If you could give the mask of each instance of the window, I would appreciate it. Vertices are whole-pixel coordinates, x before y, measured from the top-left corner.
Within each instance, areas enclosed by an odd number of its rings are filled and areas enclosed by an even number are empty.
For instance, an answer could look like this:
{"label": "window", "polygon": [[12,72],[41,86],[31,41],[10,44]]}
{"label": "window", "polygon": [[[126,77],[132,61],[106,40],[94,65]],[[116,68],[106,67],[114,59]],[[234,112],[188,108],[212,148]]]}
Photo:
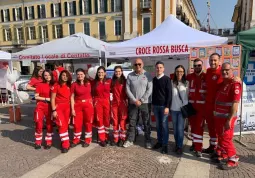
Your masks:
{"label": "window", "polygon": [[15,18],[16,16],[16,21],[18,21],[22,20],[22,15],[21,8],[15,8],[15,13],[16,11]]}
{"label": "window", "polygon": [[53,37],[56,38],[62,38],[63,36],[62,25],[54,25],[53,28]]}
{"label": "window", "polygon": [[143,34],[145,34],[149,32],[150,32],[150,27],[151,29],[150,25],[151,27],[150,22],[150,17],[144,17],[143,20]]}
{"label": "window", "polygon": [[60,6],[61,8],[60,3],[56,3],[58,4],[54,4],[54,17],[58,17],[61,16],[60,13]]}
{"label": "window", "polygon": [[75,2],[69,2],[68,5],[69,9],[68,13],[69,11],[69,16],[75,15],[74,14],[74,7],[73,3]]}
{"label": "window", "polygon": [[85,34],[90,36],[90,23],[89,22],[85,22],[84,25],[84,32]]}
{"label": "window", "polygon": [[10,21],[9,10],[10,9],[5,9],[4,11],[3,9],[4,22]]}
{"label": "window", "polygon": [[11,29],[4,29],[3,31],[4,35],[3,33],[4,39],[4,41],[11,41]]}
{"label": "window", "polygon": [[100,39],[105,40],[106,39],[105,26],[105,21],[99,21],[99,35]]}
{"label": "window", "polygon": [[106,11],[105,12],[105,7],[108,7],[106,6],[108,5],[105,6],[105,1],[103,0],[99,0],[99,12],[101,13],[105,13]]}
{"label": "window", "polygon": [[36,34],[35,27],[28,27],[28,38],[29,40],[33,40],[36,39]]}
{"label": "window", "polygon": [[23,30],[20,26],[20,28],[16,28],[16,34],[17,32],[16,37],[16,38],[18,41],[23,40]]}
{"label": "window", "polygon": [[29,7],[28,8],[28,13],[27,11],[28,15],[28,19],[34,19],[34,8],[35,7],[31,6]]}
{"label": "window", "polygon": [[122,11],[122,0],[111,0],[111,11],[114,12],[118,12]]}
{"label": "window", "polygon": [[38,8],[38,18],[46,18],[46,11],[44,3],[43,5],[39,5],[37,6]]}
{"label": "window", "polygon": [[115,36],[120,36],[122,32],[122,27],[121,29],[122,25],[121,27],[122,23],[121,25],[121,20],[115,20]]}
{"label": "window", "polygon": [[39,29],[39,36],[43,43],[44,42],[48,41],[48,30],[47,26],[40,26]]}
{"label": "window", "polygon": [[70,35],[75,34],[75,24],[69,24],[69,33]]}
{"label": "window", "polygon": [[84,3],[83,10],[83,14],[89,14],[90,12],[90,5],[89,0],[83,0],[83,5]]}

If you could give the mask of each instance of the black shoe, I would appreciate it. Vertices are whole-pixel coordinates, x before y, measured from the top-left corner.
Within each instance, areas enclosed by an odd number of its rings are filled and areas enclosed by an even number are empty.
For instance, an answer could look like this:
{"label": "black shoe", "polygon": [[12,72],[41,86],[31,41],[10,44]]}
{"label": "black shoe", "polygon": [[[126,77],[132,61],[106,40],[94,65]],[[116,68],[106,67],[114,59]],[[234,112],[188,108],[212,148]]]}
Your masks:
{"label": "black shoe", "polygon": [[178,148],[176,152],[178,155],[182,155],[183,153],[182,148]]}
{"label": "black shoe", "polygon": [[124,140],[119,140],[118,145],[119,147],[123,147],[124,143]]}
{"label": "black shoe", "polygon": [[210,154],[214,153],[214,151],[213,147],[209,146],[211,147],[206,148],[208,149],[204,149],[203,148],[202,153]]}
{"label": "black shoe", "polygon": [[197,152],[196,150],[195,155],[200,158],[202,157],[202,152],[198,151]]}
{"label": "black shoe", "polygon": [[41,149],[41,145],[35,144],[35,149],[38,149],[36,150]]}
{"label": "black shoe", "polygon": [[238,163],[237,161],[234,165],[226,164],[221,164],[219,167],[223,170],[230,170],[234,169],[238,167]]}
{"label": "black shoe", "polygon": [[162,147],[162,144],[158,142],[153,146],[153,149],[158,149]]}
{"label": "black shoe", "polygon": [[112,141],[110,145],[113,146],[117,146],[118,143],[117,143],[113,141]]}
{"label": "black shoe", "polygon": [[100,146],[105,147],[107,146],[107,143],[104,141],[103,141],[99,143]]}
{"label": "black shoe", "polygon": [[90,144],[89,144],[85,142],[83,144],[82,142],[82,147],[89,147]]}
{"label": "black shoe", "polygon": [[162,145],[161,153],[163,154],[167,154],[168,152],[168,146],[164,145],[163,147]]}
{"label": "black shoe", "polygon": [[62,148],[61,152],[63,153],[67,153],[68,151],[68,149],[66,148]]}
{"label": "black shoe", "polygon": [[147,149],[151,149],[152,147],[150,140],[149,142],[148,140],[145,144],[145,148]]}
{"label": "black shoe", "polygon": [[75,144],[77,143],[71,143],[71,148],[73,148],[77,146],[78,144],[79,143]]}
{"label": "black shoe", "polygon": [[49,150],[51,147],[51,145],[46,145],[45,148],[47,150]]}
{"label": "black shoe", "polygon": [[106,139],[105,142],[108,146],[109,142],[108,139],[107,141]]}
{"label": "black shoe", "polygon": [[189,149],[189,151],[193,152],[194,150],[194,145],[192,145]]}

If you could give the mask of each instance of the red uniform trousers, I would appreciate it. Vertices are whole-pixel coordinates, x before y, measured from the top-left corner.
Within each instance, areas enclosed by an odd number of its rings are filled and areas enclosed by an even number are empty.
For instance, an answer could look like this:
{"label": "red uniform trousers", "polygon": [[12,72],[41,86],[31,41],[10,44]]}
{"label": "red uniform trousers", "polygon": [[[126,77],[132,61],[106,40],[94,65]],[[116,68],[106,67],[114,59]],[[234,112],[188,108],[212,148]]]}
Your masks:
{"label": "red uniform trousers", "polygon": [[41,102],[38,102],[34,112],[35,130],[35,144],[40,145],[41,145],[42,141],[43,132],[42,131],[44,118],[46,118],[46,128],[47,132],[45,138],[45,140],[47,145],[51,145],[52,143],[53,127],[53,123],[51,119],[51,106],[49,103],[45,103],[40,101]]}
{"label": "red uniform trousers", "polygon": [[128,108],[127,107],[127,102],[125,101],[116,102],[118,101],[112,103],[112,109],[111,107],[113,122],[113,133],[114,141],[116,144],[119,140],[120,139],[124,141],[126,140],[126,128],[127,112]]}
{"label": "red uniform trousers", "polygon": [[[197,112],[196,115],[189,117],[189,121],[191,126],[191,133],[193,140],[194,150],[197,151],[201,152],[202,151],[203,137],[204,118],[204,110],[200,110],[204,108],[204,106],[200,104],[195,106],[193,105]],[[200,105],[200,109],[199,107]]]}
{"label": "red uniform trousers", "polygon": [[107,99],[101,98],[96,98],[94,99],[95,115],[98,129],[98,133],[99,141],[101,142],[107,140],[108,140],[109,136],[110,118],[110,101],[107,97]]}
{"label": "red uniform trousers", "polygon": [[237,117],[232,118],[230,128],[231,129],[225,130],[224,127],[227,120],[228,119],[224,118],[215,117],[214,120],[215,120],[216,132],[218,136],[218,145],[216,151],[217,155],[223,158],[227,158],[230,160],[228,161],[238,162],[238,158],[239,159],[236,155],[236,151],[235,147],[233,143],[234,129],[234,125],[237,119]]}
{"label": "red uniform trousers", "polygon": [[68,128],[69,123],[70,119],[70,103],[57,103],[56,106],[56,111],[58,116],[55,121],[56,121],[56,125],[58,126],[59,131],[59,135],[61,139],[62,147],[62,148],[67,149],[70,147],[69,139]]}
{"label": "red uniform trousers", "polygon": [[206,114],[205,117],[208,128],[210,139],[210,147],[215,149],[217,144],[217,135],[215,129],[215,123],[213,111],[214,111],[215,104],[213,103],[206,102],[205,106],[205,110]]}
{"label": "red uniform trousers", "polygon": [[85,130],[85,143],[90,144],[92,140],[92,124],[94,116],[94,110],[93,106],[92,99],[87,99],[89,100],[85,100],[75,101],[75,103],[74,107],[76,116],[73,118],[74,126],[74,138],[73,142],[74,144],[78,144],[80,142],[80,138],[82,133],[82,127],[84,124]]}

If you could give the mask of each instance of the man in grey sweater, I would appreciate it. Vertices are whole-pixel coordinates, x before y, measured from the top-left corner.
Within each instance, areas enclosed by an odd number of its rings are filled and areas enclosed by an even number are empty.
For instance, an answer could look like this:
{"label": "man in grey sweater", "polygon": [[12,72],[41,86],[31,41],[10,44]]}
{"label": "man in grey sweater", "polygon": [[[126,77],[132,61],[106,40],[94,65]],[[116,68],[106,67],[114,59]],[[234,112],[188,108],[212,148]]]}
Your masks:
{"label": "man in grey sweater", "polygon": [[151,103],[152,85],[152,78],[150,74],[143,69],[144,64],[143,63],[142,59],[139,58],[135,60],[134,65],[134,72],[132,72],[127,76],[126,90],[129,100],[128,113],[129,111],[129,123],[128,138],[123,147],[128,147],[132,145],[135,138],[136,128],[137,119],[137,115],[140,111],[141,113],[144,126],[145,138],[145,147],[149,149],[151,148],[150,129],[150,118],[149,114],[150,114],[148,105]]}

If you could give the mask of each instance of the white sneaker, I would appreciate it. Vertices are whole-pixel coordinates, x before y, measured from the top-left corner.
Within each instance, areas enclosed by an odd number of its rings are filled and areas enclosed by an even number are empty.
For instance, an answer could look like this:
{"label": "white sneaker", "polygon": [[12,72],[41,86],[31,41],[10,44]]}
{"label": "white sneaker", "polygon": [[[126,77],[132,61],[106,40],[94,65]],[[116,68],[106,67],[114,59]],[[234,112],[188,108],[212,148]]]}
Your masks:
{"label": "white sneaker", "polygon": [[126,141],[123,146],[125,148],[129,147],[133,145],[133,142],[127,141]]}

